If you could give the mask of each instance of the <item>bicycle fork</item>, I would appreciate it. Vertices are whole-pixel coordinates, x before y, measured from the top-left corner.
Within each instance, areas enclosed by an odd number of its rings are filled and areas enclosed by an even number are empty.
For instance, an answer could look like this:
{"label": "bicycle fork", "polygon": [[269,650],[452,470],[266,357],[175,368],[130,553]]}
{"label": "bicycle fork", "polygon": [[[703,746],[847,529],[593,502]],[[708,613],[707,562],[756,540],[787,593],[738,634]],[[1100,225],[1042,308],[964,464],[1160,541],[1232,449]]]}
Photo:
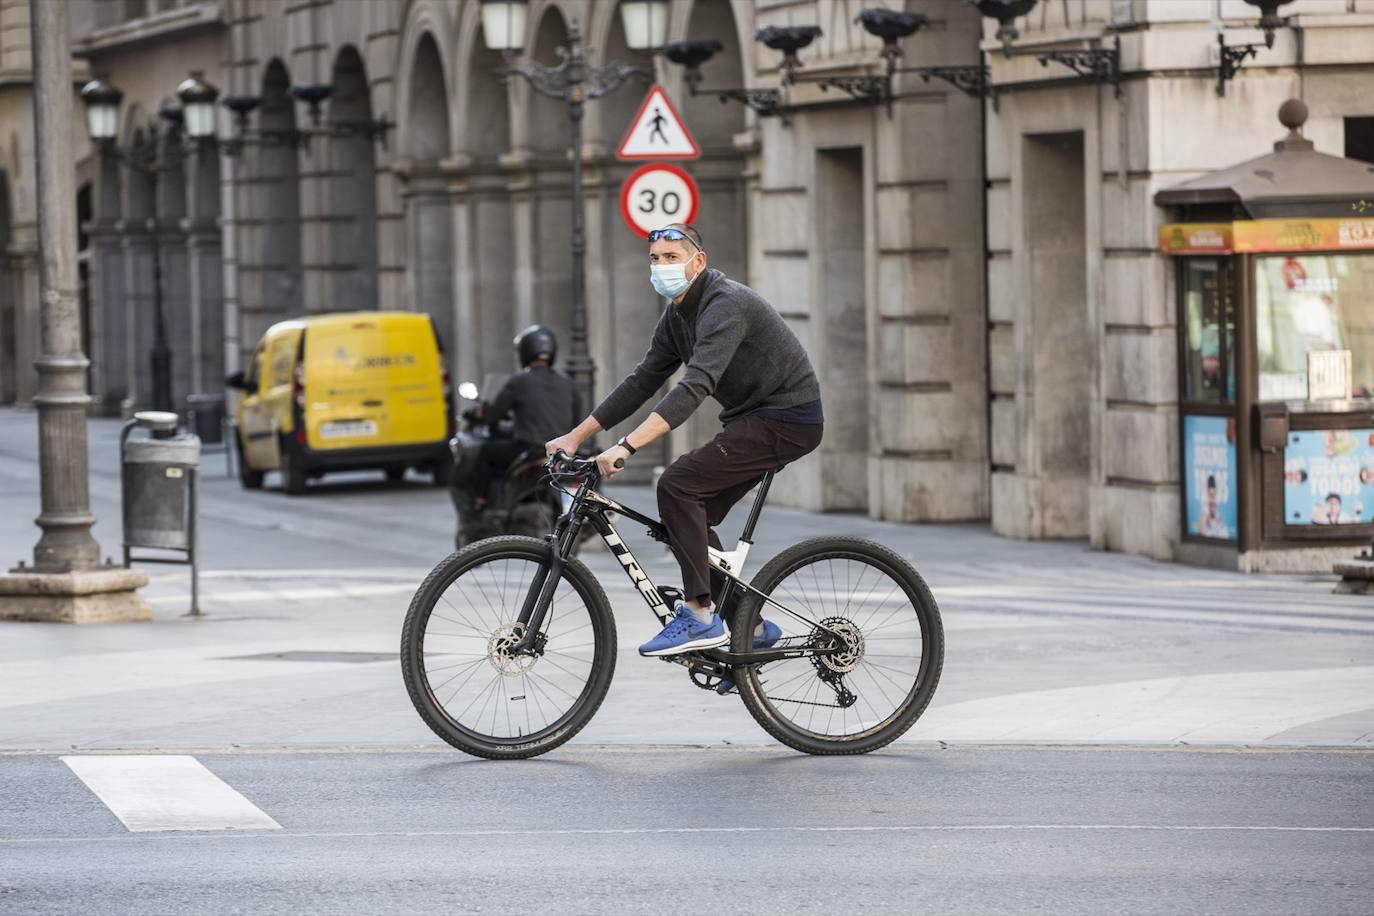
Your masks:
{"label": "bicycle fork", "polygon": [[519,640],[509,648],[512,654],[539,654],[542,650],[541,629],[559,583],[566,553],[570,551],[585,519],[580,517],[570,520],[566,515],[545,539],[549,549],[546,560],[539,565],[533,578],[516,622],[521,634]]}

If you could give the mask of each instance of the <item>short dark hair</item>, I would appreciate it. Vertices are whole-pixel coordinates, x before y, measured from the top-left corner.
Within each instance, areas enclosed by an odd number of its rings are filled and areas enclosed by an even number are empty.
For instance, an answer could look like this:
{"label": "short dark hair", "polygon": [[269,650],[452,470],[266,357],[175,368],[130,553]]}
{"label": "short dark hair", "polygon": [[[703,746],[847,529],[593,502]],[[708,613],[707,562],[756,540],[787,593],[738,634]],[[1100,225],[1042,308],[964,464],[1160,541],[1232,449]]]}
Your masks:
{"label": "short dark hair", "polygon": [[1324,498],[1328,501],[1334,499],[1338,502],[1342,502],[1342,497],[1338,493],[1332,492],[1327,494],[1328,495]]}
{"label": "short dark hair", "polygon": [[669,227],[678,229],[684,233],[692,243],[696,246],[698,250],[704,251],[704,247],[700,233],[695,227],[687,223],[672,223]]}
{"label": "short dark hair", "polygon": [[1216,489],[1217,483],[1215,475],[1209,475],[1207,479],[1206,486],[1209,489]]}

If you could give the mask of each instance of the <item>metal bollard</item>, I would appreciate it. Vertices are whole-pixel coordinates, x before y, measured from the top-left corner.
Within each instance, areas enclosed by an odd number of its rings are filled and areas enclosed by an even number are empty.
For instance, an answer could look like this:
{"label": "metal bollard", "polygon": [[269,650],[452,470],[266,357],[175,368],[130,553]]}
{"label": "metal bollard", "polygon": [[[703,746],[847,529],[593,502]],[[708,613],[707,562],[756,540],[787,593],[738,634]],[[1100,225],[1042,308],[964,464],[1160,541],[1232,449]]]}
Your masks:
{"label": "metal bollard", "polygon": [[[198,593],[198,561],[196,547],[197,479],[201,442],[196,435],[178,430],[178,416],[173,412],[141,411],[123,425],[120,439],[124,566],[128,567],[135,560],[142,562],[187,564],[191,565],[191,608],[188,616],[199,616]],[[145,548],[182,553],[183,557],[151,556],[133,556],[133,548]]]}

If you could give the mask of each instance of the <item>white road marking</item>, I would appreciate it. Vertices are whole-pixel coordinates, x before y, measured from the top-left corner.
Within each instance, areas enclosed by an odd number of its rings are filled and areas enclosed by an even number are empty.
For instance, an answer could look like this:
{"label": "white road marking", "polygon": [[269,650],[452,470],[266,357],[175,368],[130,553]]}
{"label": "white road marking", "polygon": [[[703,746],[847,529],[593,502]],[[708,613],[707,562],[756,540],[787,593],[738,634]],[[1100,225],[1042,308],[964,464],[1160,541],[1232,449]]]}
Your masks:
{"label": "white road marking", "polygon": [[181,755],[115,756],[93,756],[63,756],[62,760],[131,832],[227,830],[281,830],[277,822],[216,776],[193,757]]}
{"label": "white road marking", "polygon": [[[520,830],[351,831],[285,832],[278,834],[193,834],[174,838],[178,840],[201,839],[248,839],[253,837],[279,839],[466,838],[480,839],[579,836],[640,836],[644,835],[727,834],[865,833],[874,834],[940,832],[1087,832],[1100,831],[1137,832],[1259,832],[1345,834],[1374,833],[1374,826],[1237,825],[1065,824],[933,824],[928,825],[784,826],[682,827],[530,829]],[[0,839],[0,847],[6,846],[106,842],[116,838],[105,836],[82,837],[40,837]],[[148,836],[139,839],[173,839],[166,836]]]}

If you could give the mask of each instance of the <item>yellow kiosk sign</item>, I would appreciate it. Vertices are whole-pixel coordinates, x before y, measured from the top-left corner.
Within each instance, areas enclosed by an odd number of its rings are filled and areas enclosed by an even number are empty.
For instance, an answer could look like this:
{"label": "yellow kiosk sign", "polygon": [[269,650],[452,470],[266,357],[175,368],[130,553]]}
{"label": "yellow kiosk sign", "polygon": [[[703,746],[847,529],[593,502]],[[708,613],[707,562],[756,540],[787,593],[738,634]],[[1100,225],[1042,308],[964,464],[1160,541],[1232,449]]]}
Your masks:
{"label": "yellow kiosk sign", "polygon": [[1229,223],[1188,223],[1166,224],[1160,227],[1160,251],[1171,255],[1360,250],[1374,250],[1374,218],[1326,218],[1322,219],[1276,219],[1241,221]]}

